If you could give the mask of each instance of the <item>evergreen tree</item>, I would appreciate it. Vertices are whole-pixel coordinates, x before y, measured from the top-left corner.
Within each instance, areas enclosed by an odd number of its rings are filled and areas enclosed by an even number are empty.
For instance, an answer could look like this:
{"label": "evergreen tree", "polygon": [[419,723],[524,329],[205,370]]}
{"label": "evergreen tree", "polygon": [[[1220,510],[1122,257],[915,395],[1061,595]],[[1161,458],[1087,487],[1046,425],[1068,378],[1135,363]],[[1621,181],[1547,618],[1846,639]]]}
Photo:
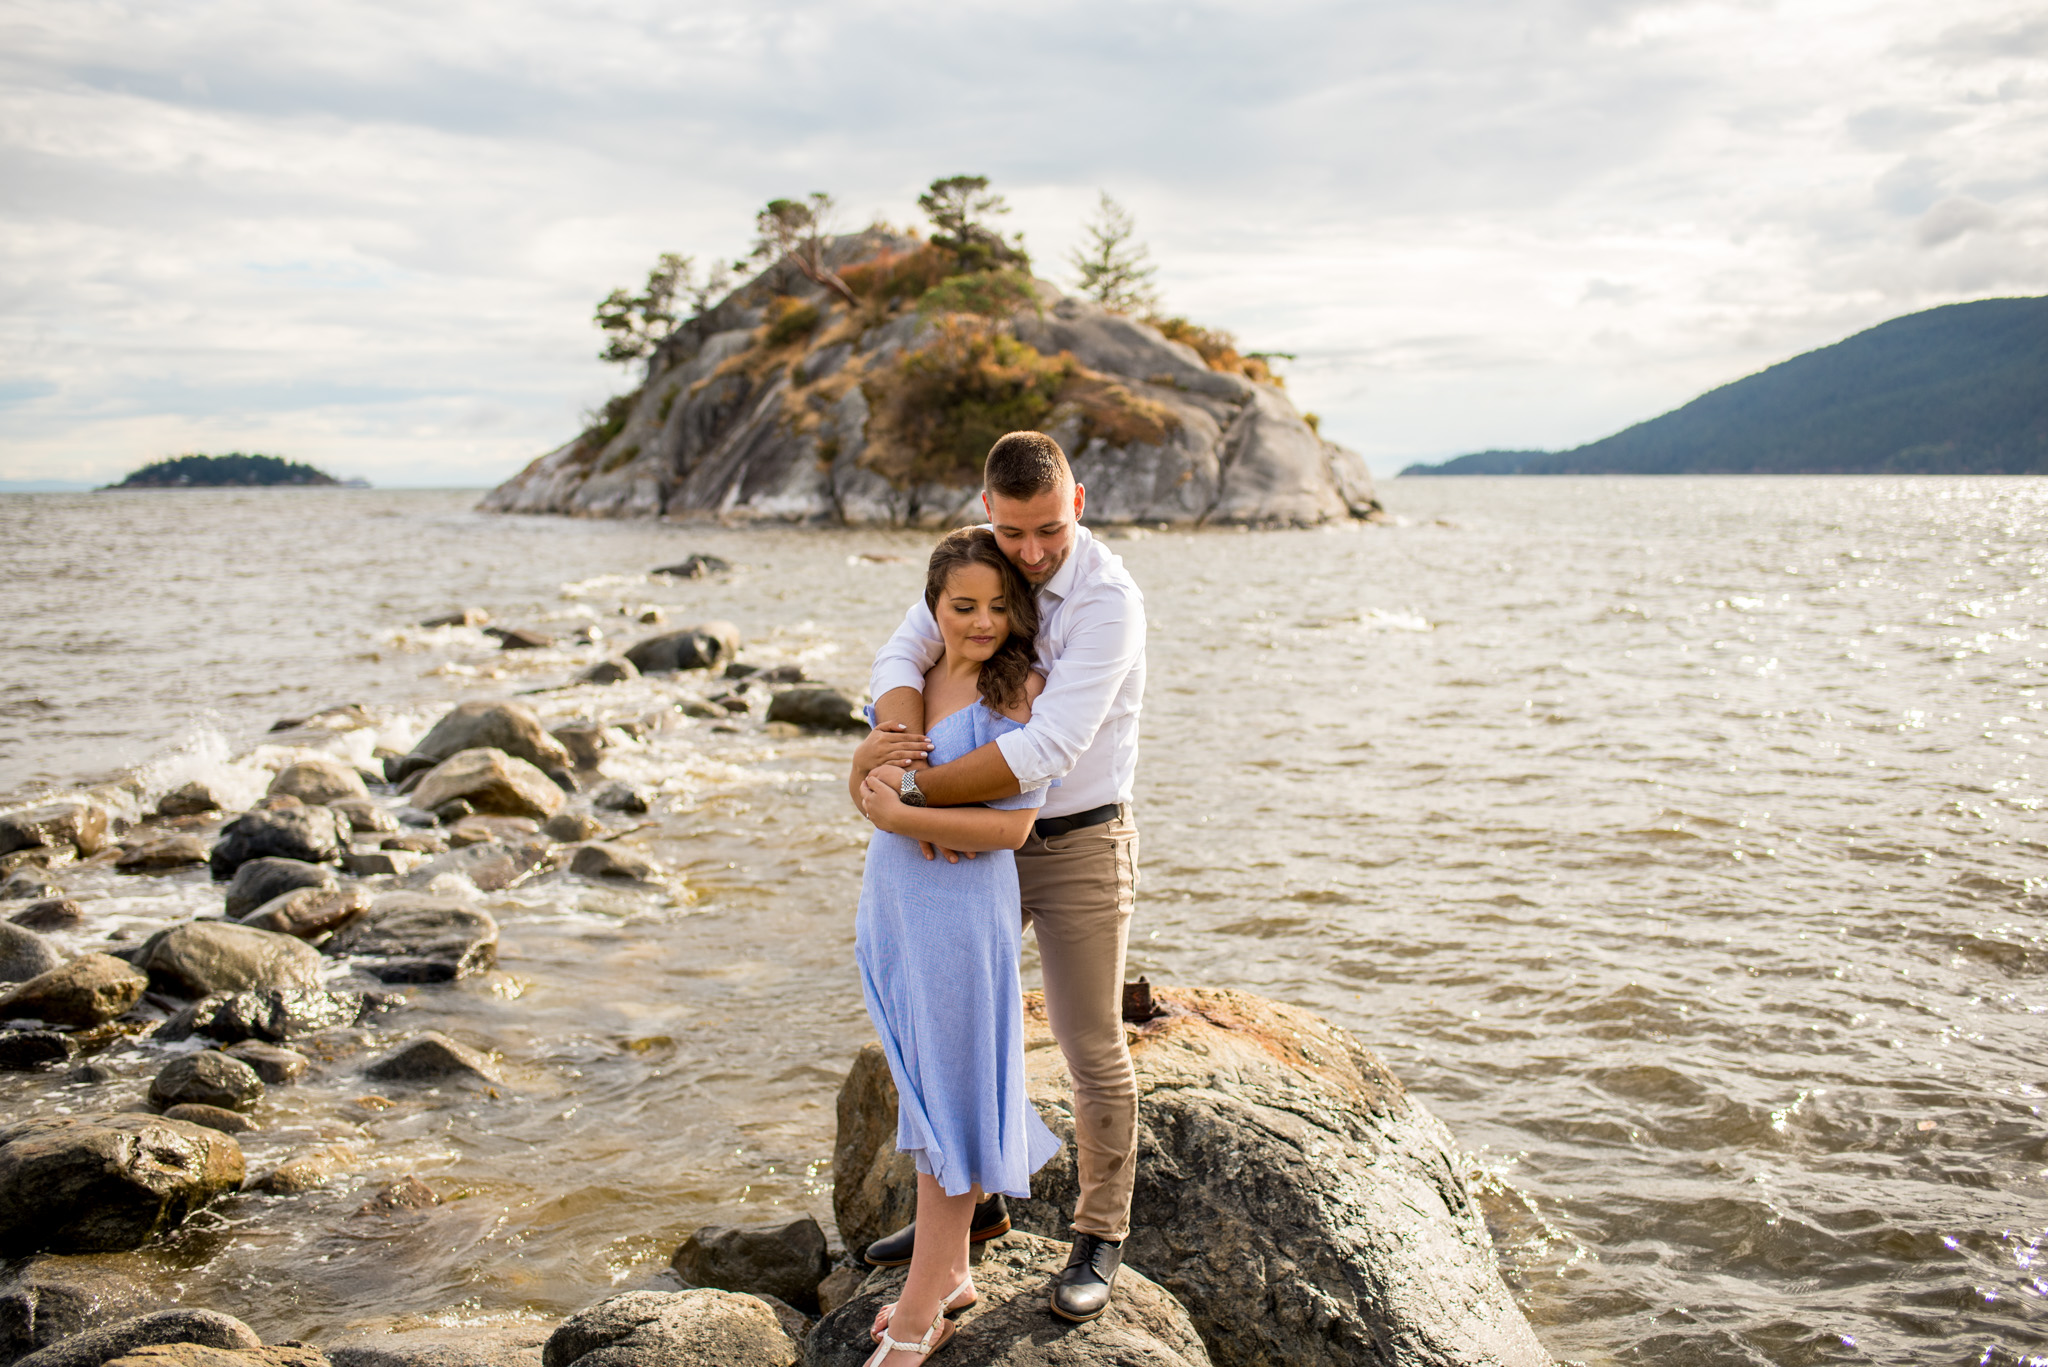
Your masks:
{"label": "evergreen tree", "polygon": [[957,175],[934,180],[917,202],[933,224],[932,244],[951,250],[970,269],[988,269],[1011,264],[1028,268],[1029,258],[1023,251],[1021,234],[1007,241],[987,220],[1009,213],[1009,207],[1001,194],[989,192],[987,176]]}
{"label": "evergreen tree", "polygon": [[1135,239],[1135,219],[1105,192],[1101,192],[1097,218],[1083,225],[1088,239],[1086,247],[1077,247],[1069,258],[1077,272],[1081,291],[1110,310],[1122,313],[1150,312],[1159,300],[1153,281],[1157,268],[1148,262],[1149,250]]}
{"label": "evergreen tree", "polygon": [[835,204],[831,196],[816,191],[803,200],[778,199],[770,201],[756,216],[757,239],[753,254],[756,259],[770,261],[788,260],[807,279],[834,292],[850,306],[857,302],[853,292],[825,261],[825,240],[831,236]]}

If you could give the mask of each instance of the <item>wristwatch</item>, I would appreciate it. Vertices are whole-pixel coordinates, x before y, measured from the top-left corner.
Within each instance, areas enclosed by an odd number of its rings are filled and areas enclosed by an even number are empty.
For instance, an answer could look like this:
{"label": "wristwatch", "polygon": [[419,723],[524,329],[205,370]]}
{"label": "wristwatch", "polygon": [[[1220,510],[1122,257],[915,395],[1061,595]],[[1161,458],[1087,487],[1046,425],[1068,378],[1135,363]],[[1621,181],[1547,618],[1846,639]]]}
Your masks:
{"label": "wristwatch", "polygon": [[915,771],[905,770],[899,784],[899,796],[905,805],[921,808],[928,806],[925,796],[917,786]]}

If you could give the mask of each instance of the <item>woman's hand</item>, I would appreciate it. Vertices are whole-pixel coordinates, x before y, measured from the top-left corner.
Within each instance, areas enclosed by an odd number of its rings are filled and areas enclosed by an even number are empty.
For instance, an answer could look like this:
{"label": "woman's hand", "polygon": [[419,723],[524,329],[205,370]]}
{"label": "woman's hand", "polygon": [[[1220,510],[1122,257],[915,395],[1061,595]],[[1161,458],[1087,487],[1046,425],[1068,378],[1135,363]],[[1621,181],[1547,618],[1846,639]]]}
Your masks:
{"label": "woman's hand", "polygon": [[907,809],[900,796],[900,786],[904,770],[897,766],[883,765],[873,770],[863,782],[861,795],[863,812],[876,827],[887,832],[895,833],[897,819]]}
{"label": "woman's hand", "polygon": [[890,765],[900,769],[925,766],[932,745],[923,734],[908,731],[902,723],[885,723],[873,730],[857,747],[853,761],[858,770],[871,771],[881,766]]}

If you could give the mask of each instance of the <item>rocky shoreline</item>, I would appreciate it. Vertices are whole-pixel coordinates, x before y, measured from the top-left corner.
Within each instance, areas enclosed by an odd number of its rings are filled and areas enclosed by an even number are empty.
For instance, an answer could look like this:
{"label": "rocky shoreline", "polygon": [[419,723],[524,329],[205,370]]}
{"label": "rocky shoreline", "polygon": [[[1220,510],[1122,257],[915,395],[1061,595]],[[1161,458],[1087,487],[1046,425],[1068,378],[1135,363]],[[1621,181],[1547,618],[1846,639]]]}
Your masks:
{"label": "rocky shoreline", "polygon": [[[347,1332],[268,1344],[227,1306],[194,1307],[137,1270],[140,1253],[206,1225],[229,1237],[219,1212],[251,1197],[304,1200],[374,1168],[349,1123],[396,1109],[429,1117],[451,1107],[516,1103],[521,1086],[493,1040],[443,1028],[442,997],[498,975],[500,924],[477,894],[561,881],[688,891],[634,836],[659,795],[606,772],[607,759],[642,731],[680,723],[787,734],[859,727],[852,699],[788,665],[749,662],[730,623],[665,630],[654,622],[624,653],[584,661],[556,691],[457,704],[406,746],[364,749],[377,719],[354,705],[282,722],[259,752],[270,779],[254,801],[197,780],[153,792],[132,779],[0,815],[0,1068],[63,1100],[0,1127],[0,1367],[257,1367],[459,1367],[463,1364],[853,1363],[865,1356],[865,1320],[893,1280],[857,1267],[850,1254],[902,1216],[907,1176],[885,1138],[894,1101],[870,1051],[858,1057],[840,1090],[833,1204],[840,1248],[816,1221],[700,1229],[675,1249],[665,1284],[607,1296],[565,1319],[477,1320],[452,1303],[444,1316],[356,1322]],[[1144,1096],[1139,1229],[1116,1312],[1089,1326],[1056,1327],[1039,1305],[1073,1174],[1056,1159],[1009,1235],[982,1256],[983,1300],[947,1357],[957,1363],[1548,1362],[1501,1282],[1450,1138],[1365,1051],[1314,1016],[1239,994],[1161,987],[1156,1007],[1130,1025]],[[103,877],[171,878],[212,889],[214,910],[141,933],[101,928],[70,884]],[[350,1221],[372,1232],[437,1218],[457,1195],[407,1171],[369,1184]],[[354,1093],[283,1145],[263,1133],[271,1097],[319,1079]],[[606,715],[590,695],[644,673],[675,682],[658,715]],[[1065,1077],[1034,1013],[1033,1100],[1060,1129]],[[551,692],[578,700],[550,723]]]}

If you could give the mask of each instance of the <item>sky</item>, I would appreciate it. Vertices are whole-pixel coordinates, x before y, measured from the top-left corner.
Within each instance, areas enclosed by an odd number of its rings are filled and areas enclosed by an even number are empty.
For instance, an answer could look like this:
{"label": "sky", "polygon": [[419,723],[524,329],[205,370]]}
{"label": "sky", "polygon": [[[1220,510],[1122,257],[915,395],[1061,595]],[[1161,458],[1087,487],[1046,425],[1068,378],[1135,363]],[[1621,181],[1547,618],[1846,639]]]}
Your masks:
{"label": "sky", "polygon": [[1170,312],[1235,333],[1244,348],[1295,353],[1281,368],[1296,402],[1382,474],[1472,450],[1571,447],[1655,415],[1716,386],[1900,314],[1965,299],[2048,292],[2048,14],[2036,0],[1806,0],[1676,4],[1610,0],[1264,0],[1260,3],[958,3],[438,0],[0,0],[0,481],[107,480],[181,451],[270,451],[385,486],[489,486],[576,433],[585,412],[638,377],[599,360],[593,305],[670,251],[727,260],[749,249],[754,212],[769,198],[828,191],[849,222],[917,223],[916,195],[935,176],[984,173],[1007,198],[1041,275],[1071,285],[1067,257],[1103,190],[1133,212]]}

